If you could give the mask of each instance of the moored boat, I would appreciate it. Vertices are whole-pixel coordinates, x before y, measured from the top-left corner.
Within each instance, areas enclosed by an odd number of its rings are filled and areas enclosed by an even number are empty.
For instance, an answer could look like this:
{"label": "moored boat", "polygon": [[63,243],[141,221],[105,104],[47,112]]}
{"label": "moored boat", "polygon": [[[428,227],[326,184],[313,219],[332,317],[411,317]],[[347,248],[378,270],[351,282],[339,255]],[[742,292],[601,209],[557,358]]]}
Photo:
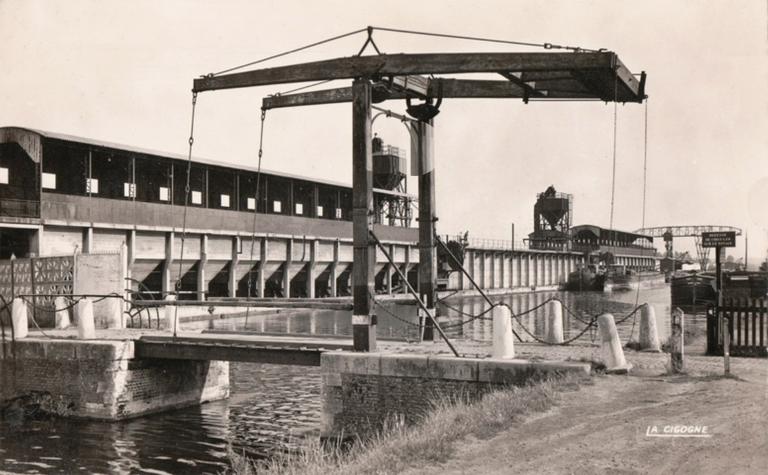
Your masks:
{"label": "moored boat", "polygon": [[716,302],[715,279],[715,275],[710,273],[690,272],[677,272],[670,278],[671,288],[671,302],[673,306],[688,307],[694,307],[712,305]]}

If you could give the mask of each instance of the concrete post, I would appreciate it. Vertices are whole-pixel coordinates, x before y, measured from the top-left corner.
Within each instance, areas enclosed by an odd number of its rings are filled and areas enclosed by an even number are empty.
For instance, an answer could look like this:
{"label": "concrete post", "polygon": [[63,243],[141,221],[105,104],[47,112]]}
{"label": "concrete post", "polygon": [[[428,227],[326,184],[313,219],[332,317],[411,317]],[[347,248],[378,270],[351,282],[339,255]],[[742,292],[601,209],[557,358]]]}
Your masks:
{"label": "concrete post", "polygon": [[83,254],[89,254],[93,252],[93,227],[89,227],[85,228],[83,232]]}
{"label": "concrete post", "polygon": [[340,242],[337,238],[333,245],[333,261],[329,277],[331,290],[331,297],[337,297],[338,295],[337,283],[338,275],[339,260],[340,248]]}
{"label": "concrete post", "polygon": [[310,243],[309,263],[306,266],[306,294],[308,298],[315,298],[315,275],[318,241],[314,238]]}
{"label": "concrete post", "polygon": [[[178,308],[173,305],[166,305],[164,308],[166,326],[167,330],[175,334],[178,329]],[[177,296],[173,295],[168,295],[165,300],[170,301],[175,301]]]}
{"label": "concrete post", "polygon": [[107,329],[120,329],[124,328],[123,322],[122,299],[118,298],[107,298],[105,308],[106,313],[105,318],[105,325]]}
{"label": "concrete post", "polygon": [[598,316],[598,327],[600,335],[602,360],[606,366],[606,372],[613,373],[627,373],[630,368],[626,361],[617,330],[615,324],[613,315],[607,313]]}
{"label": "concrete post", "polygon": [[515,357],[513,334],[512,333],[512,316],[509,307],[499,305],[492,310],[493,318],[493,339],[492,358],[511,359]]}
{"label": "concrete post", "polygon": [[283,290],[283,298],[290,298],[291,290],[291,281],[293,276],[291,274],[291,270],[293,258],[293,252],[294,242],[293,238],[289,238],[287,242],[286,249],[286,255],[285,260],[283,266],[283,280],[282,284]]}
{"label": "concrete post", "polygon": [[133,289],[134,283],[130,279],[133,277],[132,270],[134,266],[136,257],[136,230],[130,230],[127,232],[126,247],[126,277],[130,280],[126,280],[125,285],[126,289]]}
{"label": "concrete post", "polygon": [[166,238],[165,247],[165,257],[162,269],[162,285],[161,289],[164,295],[174,290],[174,288],[171,284],[171,269],[174,261],[173,257],[175,236],[175,232],[167,232],[165,238]]}
{"label": "concrete post", "polygon": [[547,315],[547,331],[546,338],[549,343],[561,343],[564,341],[563,332],[563,322],[562,305],[560,301],[556,300],[552,300],[549,304],[549,311]]}
{"label": "concrete post", "polygon": [[239,236],[234,236],[232,240],[232,247],[231,260],[229,265],[228,280],[228,297],[236,297],[237,287],[237,268],[239,261],[239,252],[241,244]]}
{"label": "concrete post", "polygon": [[206,299],[207,287],[208,281],[206,277],[205,267],[207,263],[208,243],[208,238],[207,234],[202,234],[200,238],[200,250],[197,273],[197,299],[201,301]]}
{"label": "concrete post", "polygon": [[[258,297],[264,298],[265,294],[265,287],[266,279],[265,277],[266,267],[268,260],[268,248],[269,244],[268,237],[264,236],[261,240],[260,247],[260,258],[258,275],[257,280],[257,287]],[[252,261],[249,265],[253,265]]]}
{"label": "concrete post", "polygon": [[65,297],[57,297],[54,299],[55,319],[55,329],[67,329],[70,325],[69,311],[67,308],[67,303]]}
{"label": "concrete post", "polygon": [[13,298],[11,305],[11,311],[12,323],[14,331],[14,339],[21,339],[28,336],[28,310],[26,301],[20,298]]}
{"label": "concrete post", "polygon": [[656,352],[661,351],[658,334],[654,307],[647,303],[646,303],[641,306],[640,311],[639,348],[642,350],[654,351]]}
{"label": "concrete post", "polygon": [[670,363],[672,373],[683,373],[685,368],[684,359],[684,312],[679,308],[675,308],[672,313],[671,334],[669,341],[671,365]]}
{"label": "concrete post", "polygon": [[95,339],[95,328],[93,308],[93,303],[89,298],[85,298],[80,300],[75,307],[78,333],[78,339]]}

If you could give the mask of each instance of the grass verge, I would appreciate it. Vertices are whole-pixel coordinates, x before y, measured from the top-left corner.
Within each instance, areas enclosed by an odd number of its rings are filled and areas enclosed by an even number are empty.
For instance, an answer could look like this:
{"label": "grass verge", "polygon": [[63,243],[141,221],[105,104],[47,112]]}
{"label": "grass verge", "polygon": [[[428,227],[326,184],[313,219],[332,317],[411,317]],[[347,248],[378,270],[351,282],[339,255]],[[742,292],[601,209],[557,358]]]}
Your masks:
{"label": "grass verge", "polygon": [[473,403],[463,398],[439,398],[434,403],[434,407],[419,424],[407,426],[400,420],[394,420],[372,437],[355,442],[352,447],[344,448],[337,445],[329,447],[314,439],[295,454],[279,454],[267,461],[253,462],[232,453],[232,471],[239,475],[248,475],[258,473],[288,475],[324,475],[329,473],[352,474],[388,474],[443,462],[449,459],[455,451],[459,441],[471,437],[482,439],[489,438],[508,428],[529,414],[546,411],[555,404],[558,392],[577,389],[579,381],[569,377],[548,380],[522,387],[512,387],[491,392]]}

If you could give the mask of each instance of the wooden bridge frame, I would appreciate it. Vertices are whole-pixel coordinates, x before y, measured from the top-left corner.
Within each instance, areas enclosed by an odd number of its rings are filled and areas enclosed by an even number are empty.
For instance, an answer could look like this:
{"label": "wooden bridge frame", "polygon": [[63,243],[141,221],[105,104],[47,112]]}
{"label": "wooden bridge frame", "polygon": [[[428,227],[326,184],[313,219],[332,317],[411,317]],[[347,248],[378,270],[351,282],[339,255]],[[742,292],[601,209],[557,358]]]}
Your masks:
{"label": "wooden bridge frame", "polygon": [[[393,79],[411,75],[490,73],[502,76],[504,81],[463,80],[452,78],[420,78],[420,83],[427,83],[426,95],[406,90],[392,90],[389,99],[401,99],[406,97],[431,98],[515,98],[524,100],[562,100],[642,103],[644,99],[645,73],[639,79],[626,68],[614,52],[543,53],[459,53],[372,55],[341,58],[219,75],[208,75],[194,80],[193,92],[328,80],[353,79],[352,87],[268,97],[263,100],[263,109],[335,103],[352,103],[353,227],[353,342],[355,351],[376,351],[376,324],[373,305],[376,248],[370,237],[373,221],[371,118],[373,83],[393,84]],[[434,198],[433,121],[419,123],[418,132],[419,142],[417,162],[419,166],[419,293],[427,308],[433,310],[436,285],[435,208]]]}

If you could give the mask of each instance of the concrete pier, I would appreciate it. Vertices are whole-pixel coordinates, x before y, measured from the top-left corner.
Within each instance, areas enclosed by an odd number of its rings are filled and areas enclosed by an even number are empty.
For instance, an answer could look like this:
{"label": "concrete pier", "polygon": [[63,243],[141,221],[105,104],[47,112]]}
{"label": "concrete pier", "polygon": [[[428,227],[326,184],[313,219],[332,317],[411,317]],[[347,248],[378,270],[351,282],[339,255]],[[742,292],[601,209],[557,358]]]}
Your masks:
{"label": "concrete pier", "polygon": [[133,341],[100,340],[82,341],[66,339],[53,340],[29,337],[15,342],[13,351],[0,353],[0,400],[32,395],[43,400],[45,408],[63,416],[107,420],[119,420],[225,398],[229,396],[229,363],[218,361],[195,361],[139,359],[135,357]]}

